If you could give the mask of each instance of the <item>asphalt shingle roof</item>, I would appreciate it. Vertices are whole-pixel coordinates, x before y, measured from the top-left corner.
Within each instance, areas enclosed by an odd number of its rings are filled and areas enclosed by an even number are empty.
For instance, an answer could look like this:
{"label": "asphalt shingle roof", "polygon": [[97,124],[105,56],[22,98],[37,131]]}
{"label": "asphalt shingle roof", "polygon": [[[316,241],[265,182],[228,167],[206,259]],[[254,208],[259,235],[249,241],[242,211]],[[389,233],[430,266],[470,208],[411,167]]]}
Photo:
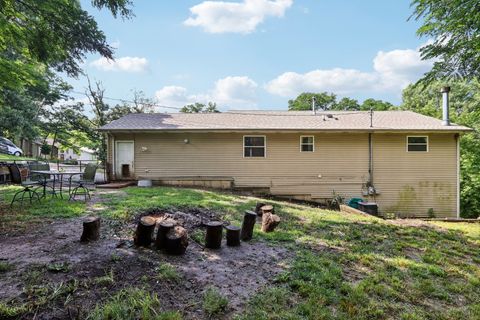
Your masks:
{"label": "asphalt shingle roof", "polygon": [[199,113],[195,114],[181,113],[165,113],[129,114],[100,128],[101,131],[145,131],[220,130],[321,130],[333,131],[337,130],[348,131],[366,130],[385,131],[469,131],[469,128],[453,124],[449,126],[443,126],[441,120],[409,111],[374,111],[372,120],[373,126],[370,126],[370,111],[342,111],[320,112],[314,114],[310,111],[232,111],[221,113]]}

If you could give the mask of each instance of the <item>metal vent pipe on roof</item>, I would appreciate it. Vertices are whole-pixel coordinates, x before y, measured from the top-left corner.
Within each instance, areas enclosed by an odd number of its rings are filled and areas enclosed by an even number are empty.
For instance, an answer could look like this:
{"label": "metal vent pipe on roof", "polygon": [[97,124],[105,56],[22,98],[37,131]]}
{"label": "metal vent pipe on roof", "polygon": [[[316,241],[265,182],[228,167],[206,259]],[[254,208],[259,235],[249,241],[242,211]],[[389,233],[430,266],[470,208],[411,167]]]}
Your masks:
{"label": "metal vent pipe on roof", "polygon": [[442,106],[443,114],[442,125],[447,126],[451,125],[450,124],[449,111],[449,97],[450,87],[448,86],[443,86],[440,91],[442,94]]}

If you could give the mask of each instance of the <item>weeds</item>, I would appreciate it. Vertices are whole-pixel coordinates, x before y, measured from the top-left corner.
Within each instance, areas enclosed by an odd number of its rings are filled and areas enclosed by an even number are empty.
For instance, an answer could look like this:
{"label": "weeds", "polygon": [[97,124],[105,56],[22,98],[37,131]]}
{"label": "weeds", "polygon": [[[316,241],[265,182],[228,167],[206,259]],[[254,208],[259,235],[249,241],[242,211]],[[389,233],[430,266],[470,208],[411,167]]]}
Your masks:
{"label": "weeds", "polygon": [[105,275],[100,277],[95,278],[94,282],[98,285],[103,286],[113,285],[115,282],[113,269],[108,270],[110,271],[105,271]]}
{"label": "weeds", "polygon": [[14,269],[14,265],[8,262],[0,261],[0,273],[5,273]]}
{"label": "weeds", "polygon": [[65,262],[61,262],[59,263],[52,263],[47,265],[47,270],[54,273],[60,273],[58,272],[66,273],[70,271],[71,270],[71,266],[69,263]]}
{"label": "weeds", "polygon": [[152,320],[181,320],[181,315],[177,312],[162,312],[160,302],[156,294],[154,293],[150,293],[142,289],[134,288],[127,288],[118,292],[103,304],[97,305],[93,311],[88,317],[89,320],[102,320],[106,319],[127,320],[133,319]]}
{"label": "weeds", "polygon": [[113,262],[118,262],[122,260],[122,257],[121,256],[114,253],[112,253],[110,259]]}
{"label": "weeds", "polygon": [[228,303],[228,299],[222,295],[217,289],[213,287],[209,287],[205,292],[203,298],[203,309],[206,314],[210,317],[217,315],[225,311],[227,307]]}
{"label": "weeds", "polygon": [[155,270],[157,274],[156,273],[156,278],[160,280],[166,280],[177,281],[180,279],[180,275],[174,266],[168,263],[161,263]]}
{"label": "weeds", "polygon": [[26,305],[22,305],[14,306],[5,304],[7,303],[0,302],[0,318],[3,319],[13,319],[29,311]]}

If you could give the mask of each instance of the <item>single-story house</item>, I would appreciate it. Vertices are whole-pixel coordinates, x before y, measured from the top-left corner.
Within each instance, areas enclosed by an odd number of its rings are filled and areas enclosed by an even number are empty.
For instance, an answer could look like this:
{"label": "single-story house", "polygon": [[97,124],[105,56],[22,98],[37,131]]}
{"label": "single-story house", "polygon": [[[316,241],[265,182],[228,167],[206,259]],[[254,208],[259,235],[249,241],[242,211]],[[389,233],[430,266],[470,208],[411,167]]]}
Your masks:
{"label": "single-story house", "polygon": [[59,159],[62,160],[73,160],[88,161],[92,161],[97,160],[97,156],[96,155],[95,150],[90,149],[85,147],[80,147],[77,151],[71,148],[65,149],[60,148],[59,153]]}
{"label": "single-story house", "polygon": [[408,111],[337,111],[323,112],[301,111],[234,111],[236,112],[187,114],[183,113],[161,114],[129,114],[100,128],[108,136],[108,163],[110,167],[110,179],[149,179],[166,184],[260,190],[274,195],[313,201],[324,201],[338,195],[347,198],[358,197],[377,202],[380,212],[419,217],[425,217],[433,213],[436,217],[455,217],[459,215],[459,135],[471,129]]}

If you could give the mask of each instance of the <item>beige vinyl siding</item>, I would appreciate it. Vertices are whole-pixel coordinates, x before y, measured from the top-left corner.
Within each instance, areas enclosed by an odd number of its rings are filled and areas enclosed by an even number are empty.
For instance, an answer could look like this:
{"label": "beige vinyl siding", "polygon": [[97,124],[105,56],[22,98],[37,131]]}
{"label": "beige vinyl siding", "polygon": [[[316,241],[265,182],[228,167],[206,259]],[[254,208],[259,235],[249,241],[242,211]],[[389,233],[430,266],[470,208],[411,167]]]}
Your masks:
{"label": "beige vinyl siding", "polygon": [[457,188],[457,166],[456,143],[455,135],[451,133],[430,133],[428,137],[429,143],[428,152],[406,152],[406,137],[413,134],[373,134],[374,158],[374,185],[381,193],[376,199],[382,206],[382,211],[400,213],[404,216],[427,217],[429,208],[433,209],[436,217],[449,217],[456,216]]}
{"label": "beige vinyl siding", "polygon": [[[231,178],[235,188],[265,188],[275,195],[317,200],[332,198],[334,192],[348,198],[362,196],[362,185],[368,181],[368,133],[266,133],[266,158],[243,158],[243,135],[258,135],[262,133],[142,133],[115,135],[115,140],[135,140],[135,174],[137,178],[147,178],[155,180],[200,179]],[[378,202],[380,211],[411,215],[425,216],[429,208],[433,208],[437,216],[456,216],[456,147],[453,133],[437,134],[429,134],[429,152],[406,152],[406,134],[373,133],[374,179],[375,187],[382,193],[374,199]],[[300,135],[314,135],[315,152],[300,152]],[[146,147],[147,151],[142,151],[142,147]]]}

